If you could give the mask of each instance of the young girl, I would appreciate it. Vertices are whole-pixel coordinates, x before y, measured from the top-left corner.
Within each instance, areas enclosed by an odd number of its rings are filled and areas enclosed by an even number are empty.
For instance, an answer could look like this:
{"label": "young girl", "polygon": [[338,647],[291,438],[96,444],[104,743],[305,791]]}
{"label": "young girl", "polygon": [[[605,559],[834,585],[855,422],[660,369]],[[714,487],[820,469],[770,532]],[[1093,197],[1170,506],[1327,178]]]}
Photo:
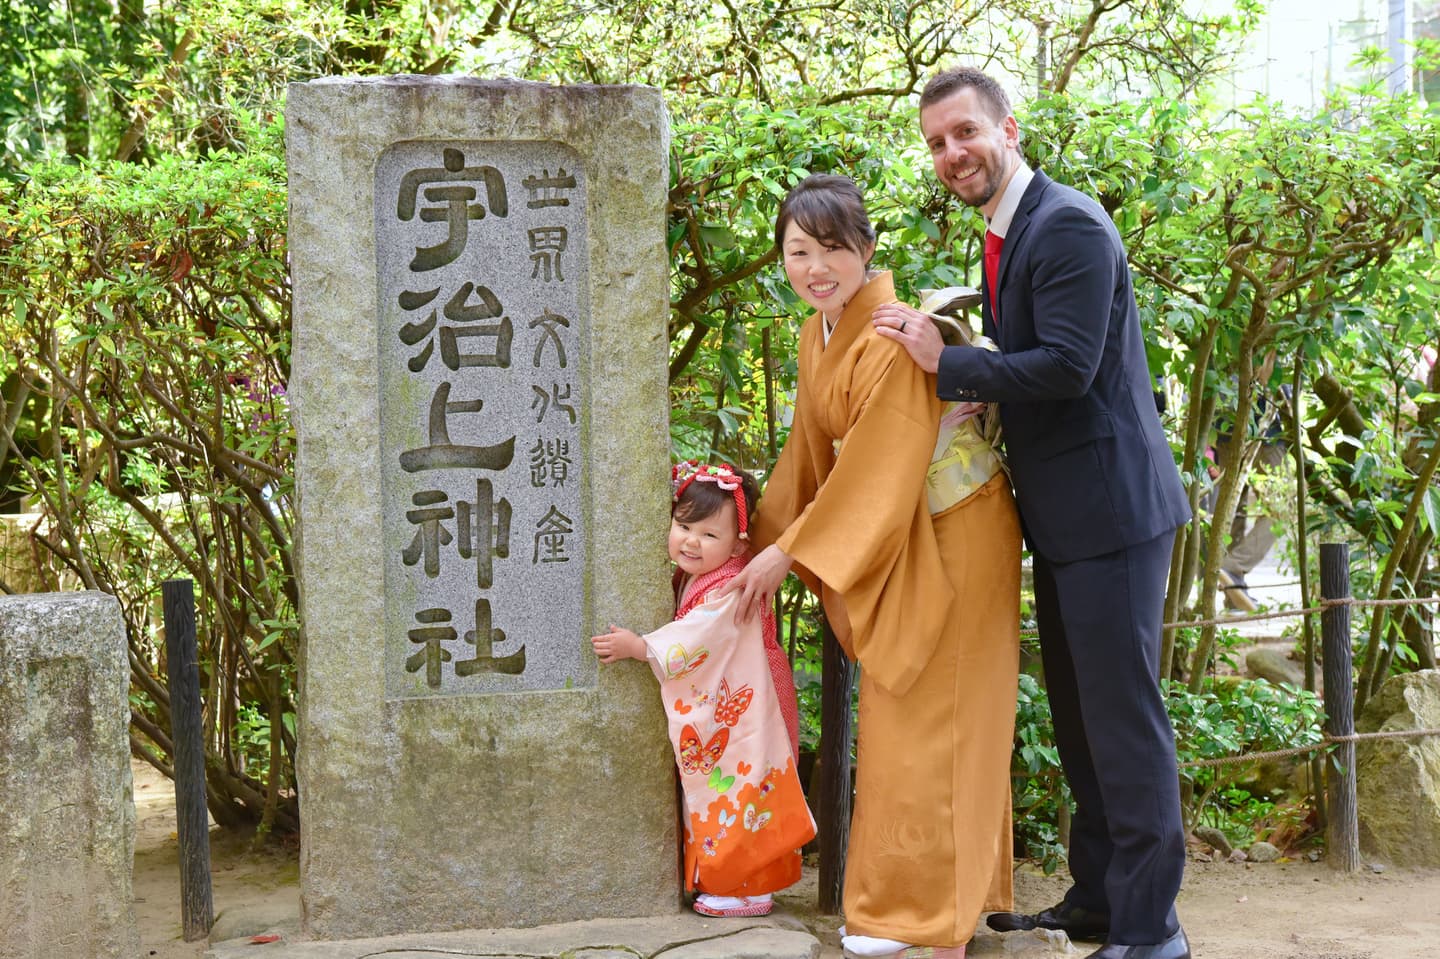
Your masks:
{"label": "young girl", "polygon": [[771,912],[773,892],[793,884],[800,876],[799,848],[816,833],[798,778],[798,712],[790,663],[777,644],[774,618],[769,612],[737,626],[733,598],[722,603],[706,602],[712,592],[732,580],[748,563],[749,519],[759,494],[753,477],[728,465],[710,466],[687,460],[672,470],[673,501],[668,550],[674,565],[675,621],[645,636],[612,625],[609,632],[591,638],[601,663],[630,658],[648,661],[659,680],[685,796],[685,887],[699,892],[693,908],[703,915],[722,917],[760,916]]}

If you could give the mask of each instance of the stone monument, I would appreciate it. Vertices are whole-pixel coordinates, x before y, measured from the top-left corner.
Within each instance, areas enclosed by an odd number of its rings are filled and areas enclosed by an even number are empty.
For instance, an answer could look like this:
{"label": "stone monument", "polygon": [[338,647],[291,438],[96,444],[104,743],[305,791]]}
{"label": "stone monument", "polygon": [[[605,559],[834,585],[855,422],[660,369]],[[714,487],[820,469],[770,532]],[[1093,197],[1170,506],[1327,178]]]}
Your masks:
{"label": "stone monument", "polygon": [[324,79],[290,86],[287,114],[294,358],[291,391],[298,437],[297,478],[302,631],[298,772],[301,805],[303,922],[310,936],[332,939],[672,913],[680,905],[673,763],[653,679],[639,662],[599,670],[587,639],[613,621],[648,629],[668,619],[667,263],[665,245],[668,123],[659,91],[648,88],[550,85],[462,78]]}
{"label": "stone monument", "polygon": [[92,592],[0,596],[0,913],[5,923],[0,942],[0,959],[133,959],[140,947],[133,909],[132,880],[135,822],[130,765],[127,640],[120,606],[112,595]]}

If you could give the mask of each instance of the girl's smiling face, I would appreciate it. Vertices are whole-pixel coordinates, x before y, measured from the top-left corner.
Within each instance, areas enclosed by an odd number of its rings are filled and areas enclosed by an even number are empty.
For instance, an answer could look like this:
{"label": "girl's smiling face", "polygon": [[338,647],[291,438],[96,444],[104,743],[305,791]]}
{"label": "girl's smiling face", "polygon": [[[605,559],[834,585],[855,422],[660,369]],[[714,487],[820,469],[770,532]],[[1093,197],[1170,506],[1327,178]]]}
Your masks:
{"label": "girl's smiling face", "polygon": [[782,253],[786,276],[795,292],[811,307],[833,319],[839,316],[844,307],[866,283],[866,267],[874,250],[872,243],[863,253],[830,241],[823,241],[809,234],[792,220],[785,228]]}
{"label": "girl's smiling face", "polygon": [[739,536],[736,509],[733,502],[723,502],[716,511],[703,518],[678,517],[673,515],[668,542],[668,551],[671,560],[688,576],[697,576],[713,571],[744,551],[747,545]]}

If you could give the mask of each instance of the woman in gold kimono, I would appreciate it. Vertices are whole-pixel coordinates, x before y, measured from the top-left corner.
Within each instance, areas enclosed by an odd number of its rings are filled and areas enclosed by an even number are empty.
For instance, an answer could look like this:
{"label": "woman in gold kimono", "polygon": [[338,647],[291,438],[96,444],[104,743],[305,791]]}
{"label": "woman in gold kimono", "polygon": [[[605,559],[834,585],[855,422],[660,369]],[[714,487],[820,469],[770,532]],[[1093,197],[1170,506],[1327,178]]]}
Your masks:
{"label": "woman in gold kimono", "polygon": [[1010,757],[1017,683],[1020,530],[1008,480],[972,420],[955,424],[973,410],[941,410],[933,375],[922,372],[897,344],[876,334],[870,320],[874,306],[896,300],[890,273],[867,271],[876,240],[857,186],[844,176],[812,175],[792,190],[781,205],[774,237],[790,284],[816,312],[804,323],[799,340],[799,378],[792,429],[759,504],[751,538],[760,552],[729,588],[741,591],[746,616],[767,604],[791,567],[819,597],[847,655],[861,663],[856,806],[850,834],[844,894],[846,956],[960,959],[982,911],[1011,909]]}

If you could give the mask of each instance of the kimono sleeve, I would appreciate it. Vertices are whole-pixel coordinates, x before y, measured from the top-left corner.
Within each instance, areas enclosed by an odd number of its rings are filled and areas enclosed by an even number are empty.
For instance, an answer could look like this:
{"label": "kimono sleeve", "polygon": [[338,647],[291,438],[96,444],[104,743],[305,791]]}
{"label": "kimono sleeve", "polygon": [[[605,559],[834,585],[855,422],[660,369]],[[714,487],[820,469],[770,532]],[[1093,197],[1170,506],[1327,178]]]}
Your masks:
{"label": "kimono sleeve", "polygon": [[918,506],[922,505],[924,481],[936,439],[939,405],[927,376],[893,344],[874,339],[857,365],[850,396],[853,410],[834,465],[807,504],[776,541],[779,547],[832,588],[847,594],[866,576],[885,575],[910,537]]}
{"label": "kimono sleeve", "polygon": [[[756,551],[775,543],[813,500],[820,483],[810,452],[811,439],[807,425],[808,414],[803,399],[798,400],[794,418],[787,441],[766,482],[750,532],[751,543]],[[800,562],[794,571],[812,592],[819,596],[820,586],[817,576]]]}
{"label": "kimono sleeve", "polygon": [[852,415],[833,467],[812,500],[778,540],[778,545],[821,579],[843,601],[837,605],[826,599],[827,614],[844,610],[855,656],[878,684],[895,695],[903,695],[929,662],[955,595],[945,574],[924,491],[925,474],[934,450],[940,410],[930,379],[894,345],[877,340],[851,379]]}

